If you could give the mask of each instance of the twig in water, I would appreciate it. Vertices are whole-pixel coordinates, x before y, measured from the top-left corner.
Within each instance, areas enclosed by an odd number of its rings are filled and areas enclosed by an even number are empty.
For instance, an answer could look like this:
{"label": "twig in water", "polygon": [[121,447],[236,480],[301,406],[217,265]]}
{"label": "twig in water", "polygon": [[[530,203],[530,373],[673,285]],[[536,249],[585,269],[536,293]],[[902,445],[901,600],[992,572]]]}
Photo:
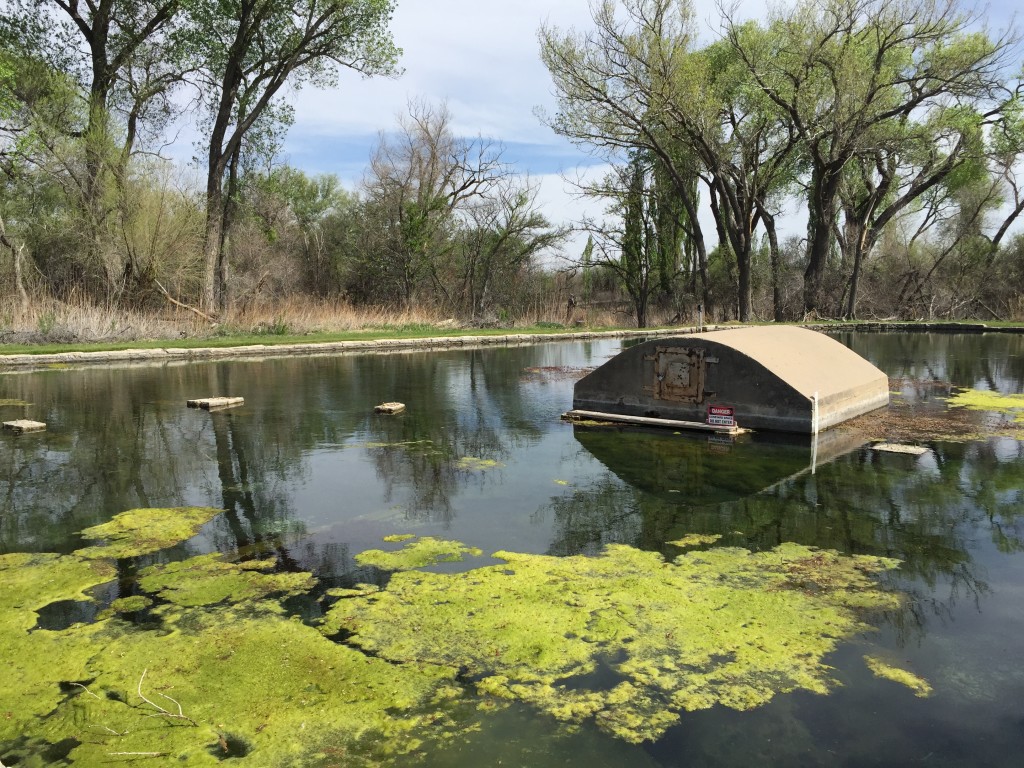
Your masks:
{"label": "twig in water", "polygon": [[103,699],[89,690],[85,685],[77,683],[71,683],[72,686],[81,688],[85,693],[99,700]]}
{"label": "twig in water", "polygon": [[170,753],[164,752],[112,752],[107,754],[110,756],[127,756],[150,757],[163,757],[168,755]]}
{"label": "twig in water", "polygon": [[148,715],[152,717],[164,717],[185,720],[193,726],[199,727],[196,721],[184,714],[181,704],[174,699],[164,694],[158,694],[174,704],[178,709],[177,713],[172,712],[150,700],[142,693],[142,685],[149,668],[143,670],[143,672],[138,684],[137,692],[140,699],[154,708],[158,712]]}
{"label": "twig in water", "polygon": [[128,735],[129,731],[121,732],[113,729],[103,725],[94,724],[89,727],[98,728],[107,731],[107,732],[116,736],[121,737]]}

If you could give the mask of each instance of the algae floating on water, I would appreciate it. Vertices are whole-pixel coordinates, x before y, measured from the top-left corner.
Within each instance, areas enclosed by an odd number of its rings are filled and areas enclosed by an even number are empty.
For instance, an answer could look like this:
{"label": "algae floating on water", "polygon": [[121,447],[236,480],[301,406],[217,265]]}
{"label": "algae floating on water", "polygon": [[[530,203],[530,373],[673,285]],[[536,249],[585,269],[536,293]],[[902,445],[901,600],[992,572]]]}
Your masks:
{"label": "algae floating on water", "polygon": [[463,560],[465,555],[477,557],[483,553],[479,548],[466,546],[460,542],[428,537],[417,537],[410,535],[384,537],[385,542],[406,542],[402,548],[394,551],[374,550],[367,550],[356,555],[355,559],[358,564],[375,566],[384,570],[394,571],[411,570],[447,562],[458,562]]}
{"label": "algae floating on water", "polygon": [[[349,631],[351,643],[396,664],[427,663],[463,670],[483,696],[528,703],[569,724],[591,719],[604,731],[631,742],[655,739],[678,720],[680,711],[704,709],[719,704],[743,711],[766,703],[778,694],[801,689],[824,694],[834,684],[824,657],[845,639],[870,628],[861,617],[861,610],[897,608],[900,596],[880,589],[875,575],[898,566],[895,560],[866,556],[846,556],[789,543],[760,554],[730,547],[687,553],[668,563],[658,554],[612,544],[599,557],[556,557],[497,552],[504,564],[453,574],[407,571],[394,574],[387,586],[367,599],[342,599],[331,608],[323,629],[327,634]],[[620,681],[611,688],[586,689],[580,682],[604,668]]]}
{"label": "algae floating on water", "polygon": [[[133,510],[96,529],[114,543],[65,555],[7,555],[0,558],[0,575],[11,588],[0,593],[0,668],[5,680],[0,706],[0,757],[31,768],[46,744],[71,744],[65,764],[94,765],[116,752],[155,752],[163,759],[214,765],[227,755],[251,765],[320,763],[328,754],[346,753],[346,765],[374,764],[417,749],[424,739],[457,739],[474,723],[452,716],[458,706],[500,707],[512,702],[526,703],[572,728],[586,720],[628,743],[657,738],[686,711],[722,705],[741,710],[759,706],[780,693],[801,689],[825,694],[834,683],[824,657],[844,640],[869,628],[862,611],[894,608],[901,598],[880,588],[877,576],[898,564],[880,557],[846,556],[791,544],[758,554],[730,547],[688,552],[670,561],[654,553],[614,544],[597,557],[557,557],[498,552],[502,564],[449,575],[412,569],[481,553],[472,546],[427,537],[407,540],[397,552],[370,550],[357,558],[394,572],[386,586],[329,590],[333,602],[319,628],[289,616],[282,600],[314,589],[312,574],[276,572],[274,561],[231,562],[216,554],[147,567],[137,583],[146,594],[119,599],[94,622],[53,631],[36,628],[37,611],[55,601],[91,599],[89,589],[115,579],[114,558],[178,543],[167,529],[155,537],[143,520],[169,520],[166,511]],[[881,674],[919,691],[924,682],[887,664]],[[186,537],[217,511],[205,510],[174,529]],[[145,608],[152,621],[140,628],[117,613]],[[613,672],[614,685],[594,684],[601,671]],[[687,536],[681,542],[711,543]]]}
{"label": "algae floating on water", "polygon": [[456,463],[456,468],[468,471],[482,471],[501,467],[503,465],[496,460],[465,456],[459,459]]}
{"label": "algae floating on water", "polygon": [[948,399],[948,405],[952,408],[964,408],[970,410],[988,411],[1001,413],[1014,414],[1014,422],[1024,422],[1024,394],[1003,394],[996,392],[972,389],[963,389]]}
{"label": "algae floating on water", "polygon": [[680,539],[667,542],[669,544],[683,549],[687,549],[705,545],[715,544],[723,537],[719,534],[690,534]]}
{"label": "algae floating on water", "polygon": [[[254,765],[316,763],[325,750],[349,749],[347,765],[377,764],[380,759],[417,748],[417,733],[429,724],[432,735],[457,730],[439,710],[440,703],[458,694],[454,670],[430,664],[393,665],[327,639],[316,629],[286,615],[280,598],[308,590],[315,582],[310,574],[270,573],[271,562],[229,563],[212,554],[143,570],[142,585],[167,602],[150,610],[160,622],[158,629],[138,627],[116,616],[116,610],[137,609],[149,598],[137,595],[117,601],[94,622],[52,631],[35,628],[38,610],[57,600],[90,600],[89,590],[116,578],[113,557],[101,558],[89,547],[88,555],[0,555],[0,577],[10,589],[0,590],[0,743],[0,759],[30,768],[52,763],[42,757],[49,745],[65,744],[68,765],[95,765],[109,762],[113,753],[149,753],[155,758],[216,766],[224,756],[222,744],[234,745],[232,756]],[[143,541],[137,542],[143,549],[152,541],[138,529]],[[118,546],[129,546],[127,533]]]}
{"label": "algae floating on water", "polygon": [[932,686],[926,681],[908,670],[896,666],[877,656],[865,656],[864,660],[869,669],[878,677],[890,680],[905,686],[913,691],[918,698],[928,698],[933,691]]}
{"label": "algae floating on water", "polygon": [[266,598],[272,595],[289,596],[303,594],[312,589],[316,582],[309,573],[269,573],[277,563],[273,559],[232,563],[223,560],[221,555],[216,553],[194,557],[188,560],[152,566],[141,571],[139,581],[141,587],[148,592],[154,593],[178,606],[194,607],[211,605],[227,601],[234,603]]}
{"label": "algae floating on water", "polygon": [[84,530],[80,533],[86,539],[103,540],[108,543],[78,550],[77,554],[82,557],[119,559],[153,553],[187,540],[199,532],[202,527],[223,511],[219,509],[202,507],[180,507],[176,508],[153,508],[133,509],[115,515],[110,521]]}

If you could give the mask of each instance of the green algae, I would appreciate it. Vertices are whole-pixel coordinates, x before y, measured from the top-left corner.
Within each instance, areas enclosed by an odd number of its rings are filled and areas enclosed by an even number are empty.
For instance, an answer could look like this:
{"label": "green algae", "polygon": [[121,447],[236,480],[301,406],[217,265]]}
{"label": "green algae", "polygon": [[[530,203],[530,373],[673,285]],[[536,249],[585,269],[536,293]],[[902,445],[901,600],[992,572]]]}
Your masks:
{"label": "green algae", "polygon": [[483,471],[489,469],[498,468],[503,466],[500,462],[490,459],[485,459],[466,456],[459,459],[455,465],[457,469],[469,471]]}
{"label": "green algae", "polygon": [[308,592],[316,583],[309,573],[267,573],[277,565],[274,559],[237,563],[225,562],[218,553],[194,557],[188,560],[148,567],[140,572],[139,583],[143,589],[179,606],[194,607],[211,605],[227,601],[236,603],[268,597],[272,595],[290,596]]}
{"label": "green algae", "polygon": [[78,550],[77,554],[82,557],[99,559],[104,558],[117,559],[153,553],[187,540],[193,536],[207,523],[223,511],[215,508],[195,507],[149,508],[129,510],[118,514],[106,523],[91,527],[80,533],[85,539],[102,540],[107,543]]}
{"label": "green algae", "polygon": [[[496,553],[503,564],[450,575],[405,569],[481,554],[457,542],[399,537],[406,543],[400,551],[362,553],[358,561],[397,571],[385,587],[366,585],[327,591],[334,602],[319,629],[287,615],[281,600],[311,590],[316,582],[309,573],[278,573],[272,560],[232,563],[215,554],[147,567],[137,580],[143,594],[119,599],[97,621],[57,631],[34,630],[37,609],[57,600],[88,600],[88,589],[114,578],[112,546],[99,558],[95,546],[70,555],[11,555],[0,557],[0,579],[14,588],[0,591],[0,656],[5,683],[0,693],[0,758],[12,754],[28,767],[46,744],[77,741],[66,762],[88,766],[112,761],[118,753],[145,752],[157,759],[214,765],[227,756],[252,765],[305,765],[344,758],[344,765],[368,765],[416,750],[423,742],[461,738],[474,719],[454,717],[460,701],[486,711],[513,702],[527,703],[570,727],[587,720],[628,743],[656,738],[679,719],[679,712],[722,705],[740,709],[755,708],[780,693],[800,689],[826,693],[834,683],[824,657],[842,641],[868,628],[861,611],[895,607],[900,598],[879,588],[876,575],[897,566],[891,559],[843,556],[791,544],[757,554],[730,548],[688,552],[667,563],[660,555],[617,545],[592,558]],[[155,598],[154,624],[139,628],[117,614],[144,609]],[[593,683],[605,671],[615,678],[606,685]],[[890,678],[913,688],[917,678]],[[329,639],[348,632],[345,644]]]}
{"label": "green algae", "polygon": [[126,597],[117,599],[112,602],[110,607],[115,613],[134,612],[143,610],[153,605],[153,601],[149,598],[143,595],[133,595]]}
{"label": "green algae", "polygon": [[865,656],[864,661],[874,675],[903,685],[913,691],[918,698],[928,698],[933,691],[932,686],[925,680],[905,669],[895,666],[876,656]]}
{"label": "green algae", "polygon": [[[244,751],[251,765],[316,763],[316,753],[346,751],[348,765],[376,764],[377,759],[414,750],[421,742],[416,733],[429,725],[432,733],[458,730],[437,709],[458,692],[454,670],[428,664],[395,665],[325,639],[318,630],[285,616],[280,602],[255,596],[281,591],[277,576],[243,564],[221,563],[205,555],[180,564],[176,573],[182,580],[213,570],[220,581],[230,569],[274,584],[213,605],[197,605],[196,594],[212,595],[208,587],[189,592],[160,590],[161,596],[179,600],[154,609],[162,618],[161,631],[143,630],[112,615],[90,624],[77,624],[58,632],[33,630],[36,609],[58,599],[88,599],[83,590],[116,576],[112,563],[73,555],[11,555],[0,558],[0,576],[16,589],[0,591],[0,657],[5,684],[0,689],[0,757],[16,757],[19,765],[42,765],[40,756],[49,744],[78,742],[65,762],[76,765],[102,765],[129,753],[146,753],[152,758],[206,765],[219,764],[225,744]],[[148,570],[146,581],[168,576],[167,566]],[[292,574],[310,585],[310,574]]]}
{"label": "green algae", "polygon": [[390,571],[400,571],[411,570],[447,562],[460,562],[467,556],[479,557],[483,552],[478,548],[468,547],[459,542],[427,537],[408,537],[400,541],[408,541],[402,549],[394,551],[368,550],[356,555],[356,562],[361,565],[369,565]]}
{"label": "green algae", "polygon": [[353,447],[360,447],[368,449],[376,449],[402,447],[414,447],[433,446],[433,440],[414,440],[412,441],[382,442],[369,442],[353,444]]}
{"label": "green algae", "polygon": [[0,744],[30,732],[38,720],[54,710],[65,697],[58,682],[86,680],[85,665],[94,650],[86,645],[67,641],[67,633],[35,629],[38,617],[36,612],[51,603],[66,600],[89,601],[87,590],[114,578],[116,572],[112,564],[53,554],[17,554],[0,556],[0,661]]}
{"label": "green algae", "polygon": [[690,534],[680,539],[667,542],[669,544],[683,549],[687,549],[705,545],[715,544],[723,537],[718,534],[705,535],[703,534]]}
{"label": "green algae", "polygon": [[964,389],[948,399],[947,403],[950,408],[964,408],[968,410],[984,411],[1013,414],[1015,422],[1024,423],[1024,394],[1003,394],[995,392],[972,389]]}
{"label": "green algae", "polygon": [[[876,574],[896,567],[896,561],[868,556],[846,556],[791,544],[757,554],[733,547],[686,553],[669,563],[657,554],[611,544],[600,557],[556,557],[497,552],[505,564],[454,574],[407,572],[394,574],[387,587],[366,600],[341,600],[331,608],[323,629],[327,634],[349,631],[351,643],[396,664],[427,663],[459,669],[478,681],[478,693],[502,700],[526,702],[570,725],[592,719],[603,730],[632,743],[656,738],[678,720],[679,712],[722,705],[743,711],[766,703],[778,694],[800,689],[824,694],[834,685],[824,657],[842,641],[869,628],[861,617],[862,610],[892,609],[900,603],[897,595],[879,589]],[[579,681],[606,669],[619,683],[589,691]]]}
{"label": "green algae", "polygon": [[415,534],[391,534],[383,537],[382,541],[389,543],[401,543],[416,538]]}
{"label": "green algae", "polygon": [[28,402],[23,400],[17,399],[6,399],[0,398],[0,407],[26,407],[32,405]]}

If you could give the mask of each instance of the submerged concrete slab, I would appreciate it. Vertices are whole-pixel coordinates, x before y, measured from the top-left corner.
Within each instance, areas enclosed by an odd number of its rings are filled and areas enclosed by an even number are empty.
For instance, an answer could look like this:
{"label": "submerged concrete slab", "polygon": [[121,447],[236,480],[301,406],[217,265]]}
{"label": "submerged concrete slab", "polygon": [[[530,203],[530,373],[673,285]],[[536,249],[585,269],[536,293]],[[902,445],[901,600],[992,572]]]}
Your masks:
{"label": "submerged concrete slab", "polygon": [[43,431],[47,428],[45,423],[22,419],[21,420],[8,421],[3,423],[3,428],[16,434],[20,434]]}
{"label": "submerged concrete slab", "polygon": [[211,397],[186,400],[187,407],[192,408],[200,408],[206,410],[217,410],[244,405],[244,398],[240,397]]}
{"label": "submerged concrete slab", "polygon": [[888,378],[880,370],[834,339],[812,330],[787,325],[739,328],[649,341],[627,349],[575,384],[573,409],[656,418],[706,422],[709,405],[733,410],[738,426],[745,428],[814,434],[854,417],[889,404]]}

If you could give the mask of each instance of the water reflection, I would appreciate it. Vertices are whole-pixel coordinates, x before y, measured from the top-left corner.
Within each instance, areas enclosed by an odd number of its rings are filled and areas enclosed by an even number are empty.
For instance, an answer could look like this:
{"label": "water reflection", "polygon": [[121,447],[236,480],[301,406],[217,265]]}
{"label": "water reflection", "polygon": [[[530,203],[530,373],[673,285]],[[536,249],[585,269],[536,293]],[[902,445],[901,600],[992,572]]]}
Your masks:
{"label": "water reflection", "polygon": [[984,389],[1004,393],[1019,393],[1024,391],[1024,351],[1019,334],[995,333],[963,335],[940,333],[867,333],[843,332],[831,335],[885,371],[891,378],[943,383],[959,387]]}

